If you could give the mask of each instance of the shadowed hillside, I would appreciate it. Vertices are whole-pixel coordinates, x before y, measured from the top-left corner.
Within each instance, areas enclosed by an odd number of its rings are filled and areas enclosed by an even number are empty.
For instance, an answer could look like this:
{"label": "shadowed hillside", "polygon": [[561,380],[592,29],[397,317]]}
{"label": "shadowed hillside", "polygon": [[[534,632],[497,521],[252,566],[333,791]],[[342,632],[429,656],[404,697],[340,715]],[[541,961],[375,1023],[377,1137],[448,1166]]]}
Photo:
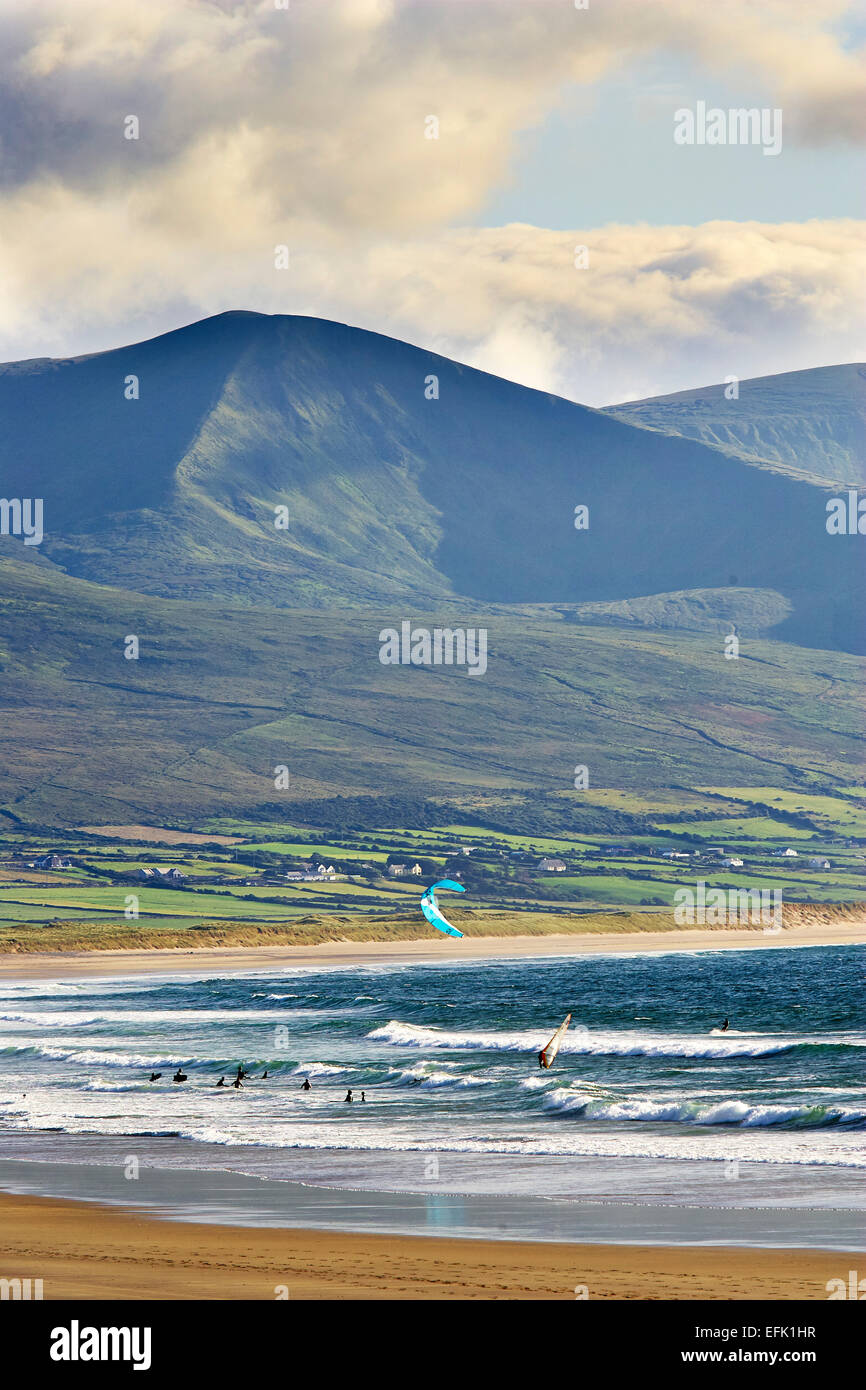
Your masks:
{"label": "shadowed hillside", "polygon": [[[828,490],[690,439],[669,437],[479,372],[382,336],[316,319],[232,312],[144,343],[79,359],[17,363],[0,369],[1,461],[6,496],[44,497],[46,535],[38,556],[74,576],[154,595],[312,608],[394,602],[424,610],[458,595],[478,605],[608,602],[689,590],[758,589],[780,594],[778,636],[818,647],[863,650],[858,611],[856,538],[827,536],[824,523]],[[589,507],[589,529],[574,529],[575,506]],[[136,376],[140,398],[125,400],[123,384]],[[288,508],[288,529],[274,526],[277,507]]]}
{"label": "shadowed hillside", "polygon": [[814,478],[834,484],[855,486],[866,484],[866,365],[856,363],[787,373],[739,382],[737,399],[726,399],[724,385],[715,385],[610,407],[604,412],[620,420],[713,445],[737,457],[773,465],[786,472]]}

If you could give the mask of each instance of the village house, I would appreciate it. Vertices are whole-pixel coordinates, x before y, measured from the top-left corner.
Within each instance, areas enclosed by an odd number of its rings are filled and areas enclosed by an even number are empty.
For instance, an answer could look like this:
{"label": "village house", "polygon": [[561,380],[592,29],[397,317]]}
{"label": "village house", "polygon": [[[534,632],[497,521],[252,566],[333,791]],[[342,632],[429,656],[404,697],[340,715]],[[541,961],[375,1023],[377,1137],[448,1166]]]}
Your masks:
{"label": "village house", "polygon": [[741,858],[735,857],[728,857],[723,860],[723,865],[727,867],[744,867],[744,862]]}
{"label": "village house", "polygon": [[542,858],[537,867],[543,872],[550,872],[560,873],[566,871],[567,867],[566,863],[562,860],[557,858]]}
{"label": "village house", "polygon": [[777,852],[777,857],[797,857],[799,852],[794,849],[789,847]]}
{"label": "village house", "polygon": [[55,853],[51,853],[40,857],[31,862],[27,867],[42,869],[66,869],[72,867],[69,858]]}
{"label": "village house", "polygon": [[411,866],[406,863],[395,863],[388,865],[387,872],[389,876],[400,877],[406,876],[410,874],[417,877],[422,875],[423,871],[421,865],[416,862]]}
{"label": "village house", "polygon": [[155,866],[151,868],[142,868],[134,872],[136,877],[143,880],[152,879],[159,881],[165,881],[177,884],[185,881],[187,876],[174,866]]}
{"label": "village house", "polygon": [[831,867],[829,859],[819,857],[815,858],[810,858],[807,865],[812,868],[824,869],[828,869]]}

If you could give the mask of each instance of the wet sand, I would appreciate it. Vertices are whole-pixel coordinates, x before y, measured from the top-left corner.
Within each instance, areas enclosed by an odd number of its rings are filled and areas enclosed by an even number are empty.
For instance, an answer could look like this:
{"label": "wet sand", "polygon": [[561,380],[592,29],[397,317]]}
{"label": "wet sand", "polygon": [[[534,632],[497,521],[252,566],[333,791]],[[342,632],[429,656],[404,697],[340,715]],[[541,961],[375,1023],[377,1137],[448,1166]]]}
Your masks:
{"label": "wet sand", "polygon": [[42,1279],[44,1299],[273,1300],[281,1296],[296,1300],[468,1300],[574,1300],[578,1289],[591,1299],[616,1300],[827,1300],[827,1280],[846,1277],[857,1256],[821,1251],[684,1247],[610,1246],[492,1241],[220,1226],[172,1222],[88,1203],[0,1194],[0,1277]]}

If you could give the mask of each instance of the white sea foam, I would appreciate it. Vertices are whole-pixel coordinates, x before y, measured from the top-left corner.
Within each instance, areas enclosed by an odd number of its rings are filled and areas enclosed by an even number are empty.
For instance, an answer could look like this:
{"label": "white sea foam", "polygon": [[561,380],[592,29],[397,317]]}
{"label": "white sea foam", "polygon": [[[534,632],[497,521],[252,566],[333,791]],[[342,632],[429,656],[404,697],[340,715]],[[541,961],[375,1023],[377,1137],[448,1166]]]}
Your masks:
{"label": "white sea foam", "polygon": [[351,1067],[315,1062],[304,1062],[294,1067],[290,1073],[292,1075],[315,1077],[322,1077],[342,1075],[352,1071]]}
{"label": "white sea foam", "polygon": [[766,1127],[795,1123],[814,1128],[834,1126],[842,1123],[857,1125],[866,1123],[866,1112],[842,1106],[749,1104],[734,1099],[711,1103],[695,1099],[606,1099],[577,1088],[560,1088],[545,1097],[544,1104],[546,1109],[578,1114],[592,1120],[693,1123],[703,1125],[736,1125],[748,1127]]}
{"label": "white sea foam", "polygon": [[22,1023],[40,1027],[77,1027],[103,1024],[145,1025],[153,1027],[163,1024],[190,1024],[279,1021],[283,1023],[299,1017],[321,1016],[322,1010],[294,1010],[240,1009],[171,1009],[123,1010],[89,1010],[71,1011],[49,1010],[0,1013],[0,1024],[5,1022]]}
{"label": "white sea foam", "polygon": [[[654,1033],[638,1031],[592,1031],[578,1028],[567,1033],[560,1049],[562,1055],[666,1056],[703,1058],[758,1057],[787,1051],[796,1046],[809,1045],[866,1046],[866,1035],[846,1034],[831,1038],[819,1036],[752,1035],[748,1037],[731,1038],[727,1035]],[[396,1046],[460,1050],[537,1052],[549,1039],[549,1032],[449,1031],[392,1020],[368,1033],[368,1038]]]}
{"label": "white sea foam", "polygon": [[492,1085],[496,1083],[491,1079],[468,1073],[461,1073],[454,1070],[445,1070],[444,1065],[437,1068],[427,1062],[421,1062],[405,1070],[391,1069],[389,1075],[397,1080],[398,1084],[419,1086],[428,1089],[439,1089],[445,1087],[460,1089]]}

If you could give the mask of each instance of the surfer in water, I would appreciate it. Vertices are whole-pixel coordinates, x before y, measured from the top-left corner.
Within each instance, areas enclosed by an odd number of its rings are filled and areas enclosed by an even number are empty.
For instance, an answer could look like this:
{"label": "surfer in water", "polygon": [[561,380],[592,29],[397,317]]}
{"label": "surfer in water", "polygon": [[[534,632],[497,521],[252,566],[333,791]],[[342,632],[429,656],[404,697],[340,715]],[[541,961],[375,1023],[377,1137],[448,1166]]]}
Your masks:
{"label": "surfer in water", "polygon": [[152,1072],[149,1079],[152,1082],[160,1078],[163,1073]]}
{"label": "surfer in water", "polygon": [[353,1094],[351,1089],[349,1089],[346,1096],[343,1100],[347,1103],[353,1103]]}
{"label": "surfer in water", "polygon": [[724,1033],[728,1031],[729,1025],[729,1019],[725,1018],[720,1028],[720,1032]]}
{"label": "surfer in water", "polygon": [[366,1101],[365,1093],[362,1089],[361,1096],[361,1101],[364,1102]]}
{"label": "surfer in water", "polygon": [[216,1084],[216,1087],[219,1088],[225,1087],[225,1080],[224,1076],[221,1076]]}
{"label": "surfer in water", "polygon": [[302,1091],[310,1091],[312,1088],[310,1083],[309,1078],[305,1078],[305,1079],[301,1087]]}
{"label": "surfer in water", "polygon": [[176,1083],[184,1082],[188,1079],[187,1074],[183,1073],[180,1067],[173,1077],[173,1081]]}
{"label": "surfer in water", "polygon": [[267,1079],[269,1074],[267,1069],[263,1072],[262,1077],[262,1079]]}
{"label": "surfer in water", "polygon": [[238,1089],[243,1089],[243,1084],[239,1073],[235,1080],[231,1083],[233,1088]]}

